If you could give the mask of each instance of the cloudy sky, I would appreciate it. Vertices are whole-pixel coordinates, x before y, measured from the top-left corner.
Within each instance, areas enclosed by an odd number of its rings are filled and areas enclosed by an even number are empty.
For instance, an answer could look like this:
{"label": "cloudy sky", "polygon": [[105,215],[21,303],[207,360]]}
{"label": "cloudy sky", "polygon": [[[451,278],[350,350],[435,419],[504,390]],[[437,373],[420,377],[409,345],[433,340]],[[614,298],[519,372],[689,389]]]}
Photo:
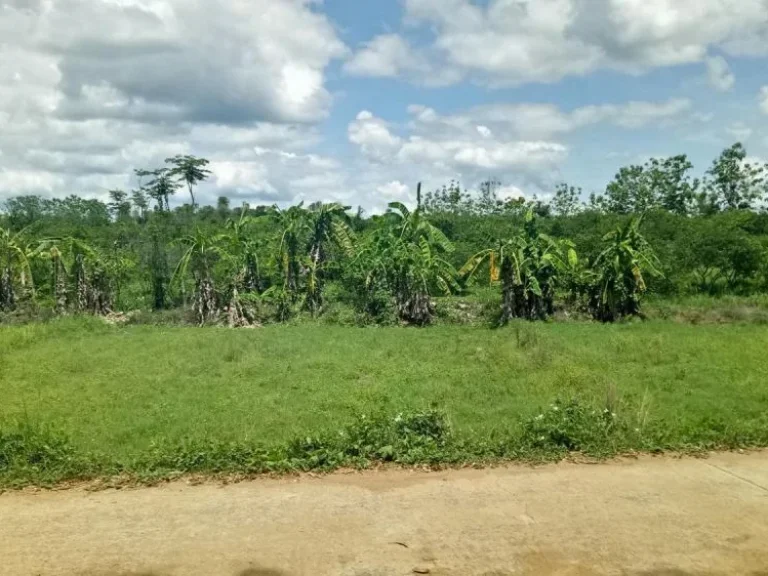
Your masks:
{"label": "cloudy sky", "polygon": [[215,176],[200,192],[200,201],[211,203],[222,194],[234,201],[266,204],[323,199],[377,209],[394,200],[412,201],[419,179],[431,188],[455,178],[470,188],[489,176],[503,182],[505,194],[543,195],[562,180],[599,192],[619,166],[686,151],[701,172],[721,149],[740,139],[755,158],[768,158],[768,0],[216,0],[0,0],[0,198],[21,194],[105,196],[108,189],[136,187],[132,169],[156,167],[169,155],[188,153],[210,158]]}

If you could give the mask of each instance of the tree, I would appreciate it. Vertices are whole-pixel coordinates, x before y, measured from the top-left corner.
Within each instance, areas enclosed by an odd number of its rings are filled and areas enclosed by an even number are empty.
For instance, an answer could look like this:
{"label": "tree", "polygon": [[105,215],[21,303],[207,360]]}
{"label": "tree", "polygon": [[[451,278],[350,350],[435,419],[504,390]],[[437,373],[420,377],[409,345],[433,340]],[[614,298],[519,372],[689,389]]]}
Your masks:
{"label": "tree", "polygon": [[214,282],[213,270],[217,261],[228,256],[222,245],[222,236],[209,234],[198,227],[193,234],[185,235],[178,243],[185,248],[174,273],[173,280],[182,285],[187,277],[191,276],[195,284],[193,307],[196,320],[200,326],[217,319],[219,312],[219,301]]}
{"label": "tree", "polygon": [[598,197],[591,197],[590,204],[602,211],[618,214],[640,214],[650,209],[661,208],[683,216],[689,213],[693,205],[699,183],[698,179],[691,181],[689,175],[692,165],[685,154],[661,159],[653,158],[643,165],[633,165],[621,168],[612,181],[607,185],[605,195]]}
{"label": "tree", "polygon": [[752,209],[758,201],[764,199],[768,190],[768,165],[752,164],[746,161],[747,157],[747,151],[741,143],[736,143],[729,148],[725,149],[708,170],[705,185],[712,206],[720,210],[747,209]]}
{"label": "tree", "polygon": [[30,262],[31,251],[23,238],[24,231],[14,234],[8,229],[0,228],[0,312],[13,310],[16,306],[17,298],[15,284],[19,284],[24,289],[32,287],[33,280]]}
{"label": "tree", "polygon": [[554,196],[551,201],[551,209],[555,215],[566,217],[570,217],[579,212],[581,208],[580,199],[583,189],[570,186],[566,183],[559,183],[556,187]]}
{"label": "tree", "polygon": [[295,300],[298,294],[299,281],[303,253],[302,249],[306,242],[306,238],[309,228],[309,224],[306,212],[302,203],[284,210],[276,206],[272,208],[271,216],[274,222],[278,225],[277,248],[275,257],[283,280],[283,288]]}
{"label": "tree", "polygon": [[316,203],[309,206],[308,214],[309,240],[309,259],[307,285],[306,304],[312,313],[319,312],[323,301],[322,294],[325,268],[328,258],[328,249],[330,244],[338,244],[348,256],[354,253],[352,232],[348,222],[347,211],[351,208],[337,203]]}
{"label": "tree", "polygon": [[[173,195],[178,188],[178,184],[174,181],[173,176],[168,168],[162,168],[151,171],[143,170],[139,169],[134,171],[140,180],[140,190],[155,201],[155,210],[159,212],[170,212],[169,197]],[[145,177],[151,177],[151,180],[145,185],[141,184],[141,180]]]}
{"label": "tree", "polygon": [[394,298],[398,316],[404,322],[421,326],[430,323],[434,311],[430,295],[436,292],[447,294],[458,287],[455,270],[446,257],[454,251],[453,246],[439,229],[433,226],[422,214],[419,208],[411,212],[402,203],[390,203],[385,219],[387,226],[377,231],[360,247],[355,262],[364,275],[366,290],[372,293],[384,287]]}
{"label": "tree", "polygon": [[68,307],[78,313],[88,313],[102,315],[112,312],[113,302],[113,287],[108,272],[106,263],[99,250],[86,241],[70,236],[62,238],[50,238],[42,241],[40,247],[41,256],[50,261],[51,277],[55,299],[55,308],[58,313],[64,313]]}
{"label": "tree", "polygon": [[646,289],[645,274],[660,276],[660,265],[654,251],[639,230],[643,217],[629,219],[624,225],[607,234],[603,239],[608,245],[597,257],[593,264],[593,278],[589,306],[595,318],[605,322],[612,322],[622,317],[640,314],[640,300]]}
{"label": "tree", "polygon": [[108,191],[110,201],[107,205],[112,218],[117,221],[130,218],[131,204],[128,200],[128,196],[126,192],[118,189]]}
{"label": "tree", "polygon": [[471,210],[472,204],[472,200],[469,194],[462,190],[460,184],[455,181],[451,181],[447,186],[443,185],[441,189],[434,190],[425,194],[422,202],[417,202],[417,208],[421,209],[425,214],[458,214],[465,213]]}
{"label": "tree", "polygon": [[605,195],[605,206],[607,211],[618,214],[628,214],[642,212],[655,206],[655,197],[646,172],[643,166],[637,165],[622,167],[611,182],[607,185]]}
{"label": "tree", "polygon": [[530,320],[543,319],[554,313],[554,299],[555,289],[563,276],[571,269],[577,265],[578,260],[573,244],[566,240],[556,240],[538,232],[533,211],[529,210],[526,215],[524,231],[512,239],[497,241],[494,246],[483,250],[472,256],[458,273],[470,279],[484,262],[489,262],[490,283],[501,282],[502,305],[500,324],[506,324],[511,318],[522,318]]}
{"label": "tree", "polygon": [[655,204],[673,213],[680,215],[690,214],[700,183],[698,179],[691,181],[689,173],[693,166],[685,154],[661,159],[652,158],[646,165],[645,170],[655,198]]}
{"label": "tree", "polygon": [[213,173],[206,168],[209,164],[209,160],[189,155],[178,155],[172,158],[168,158],[164,161],[174,167],[169,172],[170,176],[175,177],[186,183],[190,196],[192,209],[196,208],[196,203],[193,190],[194,186],[208,178]]}
{"label": "tree", "polygon": [[226,221],[230,217],[231,213],[229,198],[220,195],[217,199],[216,212],[221,220]]}
{"label": "tree", "polygon": [[131,201],[138,219],[143,221],[146,217],[146,215],[149,205],[145,191],[142,189],[132,190],[131,197]]}

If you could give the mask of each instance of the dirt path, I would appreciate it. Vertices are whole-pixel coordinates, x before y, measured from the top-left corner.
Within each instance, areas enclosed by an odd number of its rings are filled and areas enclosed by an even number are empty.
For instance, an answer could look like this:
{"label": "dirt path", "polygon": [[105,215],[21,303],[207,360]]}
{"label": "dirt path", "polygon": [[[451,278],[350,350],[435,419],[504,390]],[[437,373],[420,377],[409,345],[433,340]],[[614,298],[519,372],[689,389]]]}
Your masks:
{"label": "dirt path", "polygon": [[263,480],[227,486],[173,484],[164,487],[90,493],[78,490],[32,494],[9,493],[0,496],[0,573],[6,576],[70,575],[87,576],[284,576],[305,575],[376,576],[413,574],[415,569],[435,575],[549,575],[698,576],[733,575],[768,576],[768,453],[745,455],[717,455],[705,460],[642,459],[636,462],[430,473],[398,471],[283,480]]}

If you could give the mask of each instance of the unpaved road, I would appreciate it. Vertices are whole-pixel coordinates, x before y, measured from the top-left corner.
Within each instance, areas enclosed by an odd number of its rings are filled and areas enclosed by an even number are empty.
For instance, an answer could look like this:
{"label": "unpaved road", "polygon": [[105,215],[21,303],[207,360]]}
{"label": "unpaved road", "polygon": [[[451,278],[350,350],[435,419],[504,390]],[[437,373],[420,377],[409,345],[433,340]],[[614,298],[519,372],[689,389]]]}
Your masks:
{"label": "unpaved road", "polygon": [[282,576],[305,575],[376,576],[413,574],[415,569],[435,575],[471,576],[540,575],[710,576],[725,575],[768,576],[768,452],[748,455],[725,454],[703,459],[644,458],[638,461],[595,465],[562,464],[533,469],[525,467],[489,470],[428,473],[397,471],[282,480],[262,480],[226,486],[173,484],[162,487],[98,492],[77,491],[0,494],[0,573],[4,576]]}

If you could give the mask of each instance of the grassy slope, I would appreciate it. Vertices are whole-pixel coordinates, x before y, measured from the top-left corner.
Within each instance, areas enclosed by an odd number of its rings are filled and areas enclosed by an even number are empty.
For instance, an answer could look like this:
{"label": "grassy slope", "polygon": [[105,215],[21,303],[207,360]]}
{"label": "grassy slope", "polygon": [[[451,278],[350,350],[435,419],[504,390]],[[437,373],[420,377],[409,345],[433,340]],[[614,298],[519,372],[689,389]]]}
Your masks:
{"label": "grassy slope", "polygon": [[247,330],[141,327],[113,328],[94,321],[72,319],[46,325],[0,328],[0,422],[20,418],[48,424],[67,433],[76,447],[124,456],[146,449],[152,441],[208,438],[250,440],[272,444],[312,433],[337,429],[358,413],[426,408],[435,405],[446,410],[459,434],[470,439],[506,435],[556,398],[578,397],[594,405],[605,406],[606,397],[617,396],[623,416],[658,431],[673,444],[711,432],[713,437],[768,428],[768,330],[759,326],[735,325],[693,326],[662,322],[610,326],[576,323],[536,325],[522,324],[495,331],[477,327],[437,327],[423,330],[398,328],[360,329],[310,325]]}

